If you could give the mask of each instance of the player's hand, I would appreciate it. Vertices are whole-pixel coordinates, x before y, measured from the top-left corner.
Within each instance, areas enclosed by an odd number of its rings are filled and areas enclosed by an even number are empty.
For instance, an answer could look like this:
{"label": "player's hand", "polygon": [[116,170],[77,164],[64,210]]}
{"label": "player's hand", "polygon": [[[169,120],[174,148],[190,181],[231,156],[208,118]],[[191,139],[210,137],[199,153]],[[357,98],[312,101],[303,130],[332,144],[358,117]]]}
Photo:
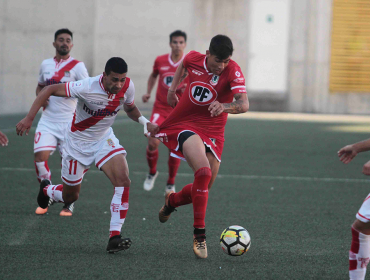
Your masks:
{"label": "player's hand", "polygon": [[225,108],[223,104],[218,102],[219,101],[215,101],[209,106],[208,110],[210,111],[211,115],[211,117],[214,117],[219,115],[224,112]]}
{"label": "player's hand", "polygon": [[338,151],[338,155],[341,161],[346,164],[352,161],[353,158],[357,155],[357,151],[355,149],[353,145],[348,145],[342,148]]}
{"label": "player's hand", "polygon": [[23,136],[24,131],[27,136],[32,125],[32,120],[27,117],[27,116],[19,122],[16,126],[16,129],[17,135]]}
{"label": "player's hand", "polygon": [[147,93],[148,94],[146,94],[142,96],[142,100],[144,103],[148,102],[149,98],[150,100],[151,95]]}
{"label": "player's hand", "polygon": [[364,164],[362,172],[364,173],[362,174],[369,175],[370,175],[370,161],[368,161],[368,162]]}
{"label": "player's hand", "polygon": [[175,91],[170,91],[169,89],[167,96],[167,101],[169,105],[173,108],[176,106],[179,101],[179,100],[177,96]]}
{"label": "player's hand", "polygon": [[42,106],[44,109],[48,106],[49,102],[49,100],[48,98]]}
{"label": "player's hand", "polygon": [[151,137],[149,136],[154,137],[159,131],[159,126],[150,122],[148,123],[147,124],[147,129],[146,133],[143,134],[147,137]]}
{"label": "player's hand", "polygon": [[7,146],[9,142],[7,136],[3,133],[0,131],[0,144],[3,146]]}

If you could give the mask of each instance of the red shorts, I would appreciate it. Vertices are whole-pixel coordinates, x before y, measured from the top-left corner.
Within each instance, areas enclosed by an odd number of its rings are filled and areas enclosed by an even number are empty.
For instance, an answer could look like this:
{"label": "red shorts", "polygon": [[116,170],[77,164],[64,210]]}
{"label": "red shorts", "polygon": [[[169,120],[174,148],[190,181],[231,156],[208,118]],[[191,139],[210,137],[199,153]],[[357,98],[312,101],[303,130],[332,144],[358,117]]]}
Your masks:
{"label": "red shorts", "polygon": [[170,149],[171,156],[179,158],[185,161],[185,157],[179,149],[179,144],[178,139],[180,134],[185,131],[189,131],[193,132],[198,135],[202,139],[204,143],[211,151],[219,162],[221,162],[221,157],[224,145],[224,141],[217,140],[214,138],[210,138],[205,135],[196,129],[192,128],[178,127],[173,127],[169,128],[165,128],[161,129],[159,133],[155,137],[157,138]]}
{"label": "red shorts", "polygon": [[161,109],[162,108],[158,108],[154,106],[152,112],[151,119],[150,117],[150,122],[159,125],[161,125],[163,122],[168,116],[171,113],[172,109],[171,107],[169,110]]}

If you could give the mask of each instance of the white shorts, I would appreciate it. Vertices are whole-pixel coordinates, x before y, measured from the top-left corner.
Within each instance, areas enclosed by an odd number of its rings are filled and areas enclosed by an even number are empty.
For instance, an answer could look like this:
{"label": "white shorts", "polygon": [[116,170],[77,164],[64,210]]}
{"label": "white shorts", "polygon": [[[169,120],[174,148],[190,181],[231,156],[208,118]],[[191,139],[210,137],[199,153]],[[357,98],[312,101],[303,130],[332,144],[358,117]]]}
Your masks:
{"label": "white shorts", "polygon": [[96,167],[100,169],[105,163],[113,157],[119,154],[123,154],[126,155],[126,150],[119,144],[119,140],[115,136],[112,129],[106,138],[105,137],[97,142],[88,142],[80,140],[70,139],[66,136],[63,148],[62,171],[61,177],[63,182],[71,186],[77,185],[81,183],[84,175],[89,169],[91,164],[95,163]]}
{"label": "white shorts", "polygon": [[68,126],[69,122],[55,122],[55,123],[48,121],[44,120],[41,118],[37,126],[34,139],[34,153],[47,150],[53,151],[51,153],[52,155],[55,150],[57,146],[59,151],[59,152],[62,157],[62,148],[64,141],[64,134]]}
{"label": "white shorts", "polygon": [[370,194],[368,194],[368,195],[364,201],[361,207],[356,215],[356,218],[361,221],[365,223],[366,223],[370,222]]}

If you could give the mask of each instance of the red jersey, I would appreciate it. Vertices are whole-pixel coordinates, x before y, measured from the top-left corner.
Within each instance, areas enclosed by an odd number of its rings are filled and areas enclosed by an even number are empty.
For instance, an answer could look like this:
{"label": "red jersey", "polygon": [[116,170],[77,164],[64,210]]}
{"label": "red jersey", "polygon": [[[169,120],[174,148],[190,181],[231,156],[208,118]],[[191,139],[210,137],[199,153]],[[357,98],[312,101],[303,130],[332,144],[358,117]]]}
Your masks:
{"label": "red jersey", "polygon": [[[154,108],[160,111],[164,114],[169,114],[173,109],[168,105],[167,100],[167,96],[168,90],[172,83],[175,72],[178,66],[181,62],[183,58],[176,63],[171,60],[171,54],[166,54],[157,57],[154,63],[153,69],[153,73],[159,74],[159,78],[158,85],[156,93],[156,99],[154,104]],[[180,98],[186,87],[186,81],[183,81],[179,86],[176,93]]]}
{"label": "red jersey", "polygon": [[233,102],[233,97],[235,93],[246,93],[245,80],[241,70],[238,64],[232,60],[219,76],[215,75],[208,70],[206,64],[206,55],[191,50],[186,56],[183,61],[183,65],[187,69],[189,79],[187,87],[179,102],[169,116],[160,126],[160,131],[167,134],[174,130],[182,129],[183,130],[190,130],[198,134],[205,142],[204,136],[211,140],[217,147],[217,142],[223,145],[224,139],[224,130],[227,120],[227,113],[223,113],[213,118],[208,110],[210,104],[217,100],[219,103],[229,103]]}

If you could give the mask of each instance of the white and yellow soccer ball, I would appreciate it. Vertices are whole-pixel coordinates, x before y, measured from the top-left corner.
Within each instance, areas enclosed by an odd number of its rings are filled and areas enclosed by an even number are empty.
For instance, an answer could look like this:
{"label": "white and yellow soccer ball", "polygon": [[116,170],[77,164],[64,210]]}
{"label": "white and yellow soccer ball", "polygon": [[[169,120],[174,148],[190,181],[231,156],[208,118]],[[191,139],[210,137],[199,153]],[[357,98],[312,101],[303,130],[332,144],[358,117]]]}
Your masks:
{"label": "white and yellow soccer ball", "polygon": [[223,251],[225,253],[231,256],[240,256],[244,254],[244,253],[248,251],[251,245],[251,239],[249,234],[247,230],[244,228],[240,226],[234,225],[235,226],[230,226],[223,231],[220,238],[220,244]]}

